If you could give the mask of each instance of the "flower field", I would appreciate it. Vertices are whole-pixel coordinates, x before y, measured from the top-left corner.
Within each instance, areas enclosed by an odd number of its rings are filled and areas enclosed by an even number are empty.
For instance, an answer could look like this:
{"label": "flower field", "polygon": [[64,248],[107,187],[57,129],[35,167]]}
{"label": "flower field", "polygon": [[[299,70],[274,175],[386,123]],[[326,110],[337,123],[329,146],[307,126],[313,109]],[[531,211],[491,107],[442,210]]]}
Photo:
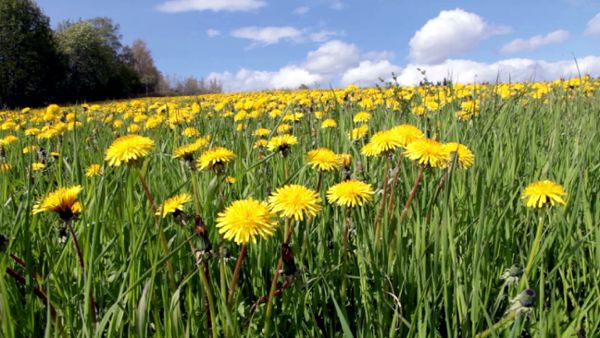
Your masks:
{"label": "flower field", "polygon": [[286,337],[595,337],[600,331],[600,80],[585,77],[562,81],[510,84],[361,88],[262,92],[155,98],[0,112],[0,336],[203,337],[277,336]]}

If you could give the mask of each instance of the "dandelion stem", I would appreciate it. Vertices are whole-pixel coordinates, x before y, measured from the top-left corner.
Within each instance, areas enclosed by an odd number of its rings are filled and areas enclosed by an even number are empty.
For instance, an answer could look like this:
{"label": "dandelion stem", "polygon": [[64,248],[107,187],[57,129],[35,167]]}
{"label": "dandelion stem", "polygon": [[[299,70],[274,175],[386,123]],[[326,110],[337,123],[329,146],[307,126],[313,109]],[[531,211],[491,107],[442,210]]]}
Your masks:
{"label": "dandelion stem", "polygon": [[233,274],[229,292],[227,303],[231,306],[234,297],[235,291],[239,277],[243,261],[246,256],[247,252],[247,243],[244,243],[241,248],[236,264]]}
{"label": "dandelion stem", "polygon": [[[71,224],[71,221],[66,221],[66,226],[71,234],[78,258],[81,269],[82,274],[85,280],[86,276],[85,275],[85,269],[83,256],[77,238],[76,234]],[[96,307],[93,295],[93,285],[94,284],[90,283],[90,289],[89,293],[90,303],[90,307],[92,322],[95,326],[96,322]]]}
{"label": "dandelion stem", "polygon": [[[52,319],[56,320],[56,311],[52,304],[50,303],[48,298],[44,291],[37,287],[33,287],[33,292],[45,305],[50,307],[50,311]],[[24,277],[14,270],[10,268],[6,268],[6,272],[14,279],[20,284],[24,286],[26,285],[26,281],[25,277]]]}
{"label": "dandelion stem", "polygon": [[492,326],[484,331],[475,335],[475,338],[483,338],[488,337],[493,333],[500,329],[501,328],[505,325],[509,323],[516,318],[517,312],[518,311],[511,311],[509,314],[501,319]]}
{"label": "dandelion stem", "polygon": [[389,156],[386,156],[384,171],[383,186],[383,191],[379,208],[378,207],[377,213],[375,219],[375,239],[376,243],[379,243],[380,235],[380,229],[381,219],[384,213],[386,204],[386,197],[387,193],[388,181],[389,170],[391,159]]}
{"label": "dandelion stem", "polygon": [[396,171],[393,178],[391,187],[390,189],[388,205],[387,211],[391,214],[395,205],[395,189],[397,185],[399,179],[400,173],[400,168],[402,157],[403,159],[402,155],[399,155],[396,164],[395,169],[396,167]]}
{"label": "dandelion stem", "polygon": [[350,208],[346,207],[344,211],[344,230],[342,246],[342,265],[341,269],[342,283],[340,290],[341,296],[344,303],[345,304],[347,297],[346,293],[347,285],[346,268],[347,270],[347,250],[349,239],[349,231],[352,220],[350,216]]}
{"label": "dandelion stem", "polygon": [[279,278],[280,272],[283,266],[283,249],[284,245],[288,243],[291,237],[293,230],[293,226],[291,226],[288,218],[285,219],[284,232],[285,232],[283,241],[280,247],[281,251],[280,255],[274,274],[271,284],[267,300],[267,307],[265,317],[265,325],[264,336],[268,337],[270,333],[270,324],[272,315],[273,301],[274,296],[277,289],[277,282]]}
{"label": "dandelion stem", "polygon": [[139,178],[143,188],[145,194],[150,204],[153,211],[156,210],[156,206],[155,205],[154,200],[150,192],[144,176],[140,170],[139,173]]}
{"label": "dandelion stem", "polygon": [[523,289],[525,288],[532,269],[535,258],[539,250],[540,245],[543,232],[544,217],[542,213],[544,211],[540,211],[539,221],[537,226],[536,233],[529,255],[526,267],[522,278],[519,285],[519,289]]}

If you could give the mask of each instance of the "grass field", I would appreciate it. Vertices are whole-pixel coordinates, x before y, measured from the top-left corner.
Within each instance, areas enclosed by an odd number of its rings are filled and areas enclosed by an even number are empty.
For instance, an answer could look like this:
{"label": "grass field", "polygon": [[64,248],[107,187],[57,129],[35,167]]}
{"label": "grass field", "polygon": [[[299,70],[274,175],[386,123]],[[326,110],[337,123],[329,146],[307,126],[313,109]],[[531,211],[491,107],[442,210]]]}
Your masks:
{"label": "grass field", "polygon": [[[218,336],[351,337],[594,337],[600,334],[600,84],[598,80],[585,78],[547,83],[435,86],[265,92],[135,100],[26,110],[22,112],[0,112],[0,228],[2,253],[0,257],[0,326],[3,337],[81,336],[194,337]],[[230,209],[236,200],[273,201],[272,192],[289,184],[298,184],[315,191],[311,198],[287,200],[300,207],[287,217],[261,202]],[[523,194],[526,185],[548,179],[564,187],[565,195],[541,200],[542,208],[527,207]],[[357,206],[340,206],[334,199],[352,191],[332,192],[330,188],[348,178],[367,183],[373,194],[365,190],[356,197]],[[376,146],[371,137],[400,125],[412,125],[424,133],[405,142],[389,131]],[[217,230],[227,228],[248,231],[243,227],[262,226],[257,236],[226,238]],[[54,198],[61,208],[42,201],[59,188],[81,185],[80,193],[60,191]],[[152,140],[127,141],[107,152],[116,139],[132,133]],[[310,159],[308,152],[321,147],[349,156],[327,155]],[[207,158],[210,147],[226,147],[235,157],[222,154]],[[424,137],[432,140],[429,148],[419,152],[413,145]],[[467,150],[452,153],[443,143],[460,142]],[[185,192],[192,198],[166,204],[165,199]],[[303,201],[315,209],[301,208]],[[475,157],[471,166],[468,151]]]}

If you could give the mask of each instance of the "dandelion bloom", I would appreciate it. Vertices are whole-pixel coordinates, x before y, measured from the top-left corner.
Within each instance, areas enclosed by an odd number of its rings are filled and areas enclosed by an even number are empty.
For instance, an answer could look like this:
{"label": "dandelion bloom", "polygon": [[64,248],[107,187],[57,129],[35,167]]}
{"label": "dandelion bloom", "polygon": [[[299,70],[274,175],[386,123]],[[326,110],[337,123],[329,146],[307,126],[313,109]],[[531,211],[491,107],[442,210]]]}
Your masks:
{"label": "dandelion bloom", "polygon": [[523,191],[522,198],[526,200],[526,206],[533,208],[540,208],[548,204],[554,206],[555,204],[564,205],[566,204],[563,198],[567,195],[564,189],[560,184],[547,180],[542,180],[529,184]]}
{"label": "dandelion bloom", "polygon": [[339,157],[336,153],[331,150],[327,148],[319,148],[312,150],[307,153],[307,159],[312,168],[317,169],[320,171],[331,171],[339,168],[342,164]]}
{"label": "dandelion bloom", "polygon": [[344,168],[349,168],[352,162],[352,156],[351,154],[343,153],[342,154],[338,154],[338,157],[340,162]]}
{"label": "dandelion bloom", "polygon": [[353,122],[358,123],[362,123],[367,122],[371,119],[372,115],[369,112],[363,111],[355,114],[353,118]]}
{"label": "dandelion bloom", "polygon": [[267,203],[248,198],[249,199],[238,200],[232,203],[225,211],[218,214],[217,222],[216,226],[225,239],[232,240],[238,244],[256,243],[256,235],[265,238],[271,236],[275,230],[276,224]]}
{"label": "dandelion bloom", "polygon": [[0,163],[0,173],[2,173],[11,171],[12,167],[13,166],[9,163]]}
{"label": "dandelion bloom", "polygon": [[331,187],[327,192],[327,198],[329,202],[342,206],[350,207],[361,206],[372,198],[374,194],[374,192],[369,184],[355,180],[347,180]]}
{"label": "dandelion bloom", "polygon": [[424,133],[418,128],[416,126],[409,124],[402,124],[397,126],[396,126],[389,130],[389,132],[394,134],[399,141],[402,147],[406,147],[409,144],[414,141],[425,137]]}
{"label": "dandelion bloom", "polygon": [[154,147],[154,141],[149,138],[134,134],[123,136],[115,140],[106,151],[105,159],[109,164],[111,166],[119,166],[123,164],[128,164],[131,162],[147,156]]}
{"label": "dandelion bloom", "polygon": [[46,168],[46,165],[43,163],[39,162],[35,162],[31,164],[31,167],[32,171],[37,172],[35,171],[40,171]]}
{"label": "dandelion bloom", "polygon": [[321,127],[323,129],[329,128],[333,128],[337,127],[337,123],[334,119],[328,118],[322,122]]}
{"label": "dandelion bloom", "polygon": [[320,204],[321,200],[316,192],[304,186],[295,184],[291,184],[277,189],[269,198],[269,205],[273,212],[279,213],[283,216],[293,218],[298,221],[302,221],[304,219],[304,215],[310,216],[314,216],[319,212],[321,208]]}
{"label": "dandelion bloom", "polygon": [[417,161],[419,164],[436,168],[441,168],[446,167],[450,159],[450,155],[444,145],[434,140],[424,138],[412,142],[406,147],[405,156],[412,160]]}
{"label": "dandelion bloom", "polygon": [[75,186],[62,188],[50,193],[33,207],[33,214],[37,214],[43,212],[56,212],[63,221],[67,221],[73,218],[73,216],[81,212],[82,208],[80,202],[77,201],[77,197],[83,188],[79,185]]}
{"label": "dandelion bloom", "polygon": [[229,184],[233,184],[237,182],[237,179],[235,177],[231,176],[227,176],[225,179],[225,182]]}
{"label": "dandelion bloom", "polygon": [[271,133],[271,130],[264,128],[259,128],[255,130],[253,134],[254,136],[258,136],[260,137],[268,135]]}
{"label": "dandelion bloom", "polygon": [[457,163],[460,168],[467,169],[473,165],[475,157],[474,155],[468,147],[462,144],[454,142],[446,143],[445,142],[444,146],[448,152],[452,155],[452,153],[457,153]]}
{"label": "dandelion bloom", "polygon": [[282,152],[288,149],[290,145],[294,145],[298,143],[297,139],[295,136],[288,134],[283,134],[285,135],[276,136],[271,138],[268,142],[267,148],[271,151],[282,151]]}
{"label": "dandelion bloom", "polygon": [[258,139],[253,145],[253,147],[254,149],[259,148],[266,148],[268,145],[268,140],[264,139]]}
{"label": "dandelion bloom", "polygon": [[[192,161],[193,159],[193,154],[205,145],[200,142],[195,142],[193,143],[181,146],[175,149],[172,156],[173,159],[182,158],[188,161]],[[203,139],[198,139],[201,140]]]}
{"label": "dandelion bloom", "polygon": [[368,130],[368,124],[367,126],[366,124],[359,127],[353,129],[349,132],[348,136],[351,141],[356,141],[362,138],[367,134]]}
{"label": "dandelion bloom", "polygon": [[224,147],[214,147],[205,151],[197,161],[197,164],[200,170],[209,169],[214,169],[234,159],[235,159],[236,155],[230,150]]}
{"label": "dandelion bloom", "polygon": [[191,127],[188,127],[183,130],[182,135],[186,137],[194,137],[198,135],[199,135],[199,131],[195,128]]}
{"label": "dandelion bloom", "polygon": [[86,168],[86,170],[85,175],[88,177],[100,176],[102,173],[102,167],[98,164],[92,164]]}
{"label": "dandelion bloom", "polygon": [[387,152],[392,151],[397,148],[401,146],[401,141],[396,133],[389,131],[380,131],[373,135],[370,140],[361,150],[361,154],[368,156],[377,156]]}
{"label": "dandelion bloom", "polygon": [[165,217],[170,214],[177,214],[183,212],[184,205],[192,201],[191,195],[187,193],[182,193],[169,198],[163,202],[163,203],[155,214],[158,216]]}

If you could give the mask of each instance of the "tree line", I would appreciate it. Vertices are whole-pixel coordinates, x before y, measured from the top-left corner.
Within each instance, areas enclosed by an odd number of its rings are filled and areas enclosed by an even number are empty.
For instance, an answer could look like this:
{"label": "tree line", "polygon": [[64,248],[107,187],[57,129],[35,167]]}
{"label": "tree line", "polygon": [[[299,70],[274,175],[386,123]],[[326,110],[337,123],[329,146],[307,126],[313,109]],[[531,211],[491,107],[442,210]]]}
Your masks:
{"label": "tree line", "polygon": [[123,44],[118,25],[109,18],[104,17],[59,23],[55,31],[51,29],[49,20],[33,0],[0,0],[0,107],[20,107],[45,105],[52,102],[82,102],[143,96],[170,95],[192,95],[223,91],[219,81],[206,81],[192,77],[180,79],[163,75],[156,67],[150,51],[145,42],[141,40],[134,41],[131,46]]}

